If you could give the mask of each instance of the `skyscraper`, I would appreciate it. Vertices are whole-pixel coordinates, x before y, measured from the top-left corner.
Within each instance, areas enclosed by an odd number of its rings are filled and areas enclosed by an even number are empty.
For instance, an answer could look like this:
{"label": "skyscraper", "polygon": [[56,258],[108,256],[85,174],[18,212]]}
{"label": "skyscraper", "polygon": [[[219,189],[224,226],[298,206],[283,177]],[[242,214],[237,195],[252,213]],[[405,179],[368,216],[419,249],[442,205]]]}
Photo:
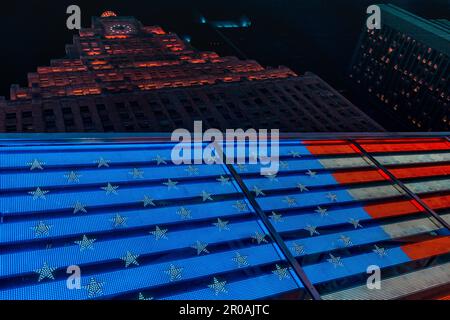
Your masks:
{"label": "skyscraper", "polygon": [[240,60],[235,57],[221,57],[213,52],[203,52],[196,50],[172,33],[168,33],[158,26],[145,26],[133,17],[121,17],[108,10],[99,17],[93,18],[91,28],[81,29],[79,33],[66,48],[67,56],[62,59],[52,60],[50,66],[39,68],[28,76],[28,87],[12,86],[10,100],[0,99],[0,132],[59,132],[170,131],[178,127],[192,128],[194,120],[202,120],[205,127],[223,128],[278,128],[284,131],[379,131],[383,129],[316,75],[308,73],[299,77],[287,67],[265,68],[252,60]]}
{"label": "skyscraper", "polygon": [[364,94],[368,101],[373,102],[372,107],[381,108],[386,113],[399,120],[405,129],[420,130],[446,131],[450,130],[450,86],[449,82],[450,66],[450,22],[446,20],[426,20],[402,9],[392,5],[380,5],[382,25],[380,30],[367,30],[363,32],[360,42],[356,50],[349,74],[355,86],[355,91]]}

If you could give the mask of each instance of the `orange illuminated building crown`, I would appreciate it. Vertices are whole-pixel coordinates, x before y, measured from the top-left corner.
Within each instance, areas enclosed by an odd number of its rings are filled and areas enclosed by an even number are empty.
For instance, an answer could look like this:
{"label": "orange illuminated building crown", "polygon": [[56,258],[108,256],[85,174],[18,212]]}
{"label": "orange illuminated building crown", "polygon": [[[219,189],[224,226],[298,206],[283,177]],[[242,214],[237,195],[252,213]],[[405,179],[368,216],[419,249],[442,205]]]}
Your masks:
{"label": "orange illuminated building crown", "polygon": [[102,18],[109,17],[115,17],[118,15],[115,12],[111,11],[104,11],[101,15]]}
{"label": "orange illuminated building crown", "polygon": [[166,88],[210,85],[220,82],[236,82],[244,80],[259,80],[297,76],[293,71],[285,67],[273,68],[264,68],[255,61],[248,60],[242,61],[235,57],[221,57],[213,52],[200,52],[183,41],[175,34],[166,32],[158,26],[145,26],[133,17],[122,17],[111,11],[104,11],[100,17],[93,18],[91,27],[81,29],[73,39],[73,44],[66,46],[67,56],[62,59],[52,60],[50,66],[37,68],[37,72],[28,74],[28,87],[11,86],[11,100],[26,100],[34,98],[46,98],[70,96],[96,95],[107,93],[147,90]]}

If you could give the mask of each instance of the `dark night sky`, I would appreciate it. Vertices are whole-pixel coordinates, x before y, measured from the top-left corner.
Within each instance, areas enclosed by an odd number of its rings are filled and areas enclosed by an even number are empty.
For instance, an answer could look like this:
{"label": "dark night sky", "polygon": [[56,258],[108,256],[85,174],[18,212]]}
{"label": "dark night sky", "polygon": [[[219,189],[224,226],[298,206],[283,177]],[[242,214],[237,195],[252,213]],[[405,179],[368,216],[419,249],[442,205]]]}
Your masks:
{"label": "dark night sky", "polygon": [[[307,70],[315,72],[338,88],[350,59],[365,18],[365,8],[375,1],[355,0],[230,0],[225,1],[211,0],[184,1],[176,0],[126,0],[93,1],[61,0],[55,1],[30,0],[26,1],[10,1],[7,5],[3,1],[0,16],[0,34],[2,46],[0,61],[2,73],[0,80],[0,95],[9,96],[9,88],[12,83],[26,84],[26,73],[36,70],[38,65],[48,65],[50,59],[63,57],[65,43],[70,43],[74,32],[66,29],[65,24],[67,16],[65,12],[68,5],[77,4],[82,8],[82,25],[87,28],[90,24],[90,17],[99,14],[105,10],[113,10],[122,15],[134,15],[146,25],[158,24],[166,29],[181,34],[191,34],[193,45],[202,50],[215,50],[220,54],[233,52],[211,47],[211,39],[207,37],[196,21],[199,12],[209,18],[222,19],[238,17],[244,14],[252,20],[252,27],[241,35],[231,34],[231,38],[249,58],[255,59],[265,65],[277,65],[284,64],[301,73]],[[432,18],[449,18],[450,13],[448,0],[391,0],[374,3],[388,2],[393,3],[422,16]]]}

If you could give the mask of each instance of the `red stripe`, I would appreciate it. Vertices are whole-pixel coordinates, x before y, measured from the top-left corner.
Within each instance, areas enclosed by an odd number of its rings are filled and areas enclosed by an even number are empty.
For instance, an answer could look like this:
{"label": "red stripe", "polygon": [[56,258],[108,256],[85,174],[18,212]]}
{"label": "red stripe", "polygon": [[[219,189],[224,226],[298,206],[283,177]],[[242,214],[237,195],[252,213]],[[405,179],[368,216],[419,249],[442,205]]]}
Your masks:
{"label": "red stripe", "polygon": [[378,169],[378,173],[383,177],[384,177],[385,180],[389,180],[390,182],[391,178],[392,177],[388,177],[390,176],[382,170],[380,169]]}
{"label": "red stripe", "polygon": [[422,259],[438,255],[444,254],[450,252],[450,236],[444,236],[438,238],[421,242],[406,245],[401,247],[405,253],[410,259],[415,260]]}
{"label": "red stripe", "polygon": [[[379,204],[374,204],[368,205],[364,207],[365,211],[373,218],[376,219],[397,216],[412,214],[425,211],[423,207],[415,200],[400,200],[402,201],[391,202]],[[429,196],[422,199],[426,205],[430,207],[431,209],[436,210],[450,207],[450,195],[446,195],[442,196],[440,195],[438,196]]]}
{"label": "red stripe", "polygon": [[413,199],[412,201],[411,199],[411,202],[418,210],[422,212],[426,210],[425,209],[417,200]]}
{"label": "red stripe", "polygon": [[448,195],[442,195],[425,197],[422,199],[425,203],[427,205],[433,209],[436,210],[440,209],[449,208],[450,206],[450,194]]}
{"label": "red stripe", "polygon": [[[333,173],[333,177],[341,184],[354,183],[361,182],[376,182],[386,180],[390,180],[390,177],[381,170],[371,169],[366,169],[362,170],[340,171],[339,172]],[[414,168],[407,168],[391,169],[390,172],[394,174],[397,178],[401,179],[422,177],[439,176],[443,176],[450,175],[450,165],[446,165],[442,166],[430,166]]]}
{"label": "red stripe", "polygon": [[365,211],[374,219],[378,219],[397,216],[407,215],[420,212],[418,208],[412,201],[406,200],[400,200],[402,201],[384,203],[380,204],[374,204],[368,205],[364,207]]}
{"label": "red stripe", "polygon": [[450,150],[450,143],[446,141],[441,142],[436,142],[414,143],[405,143],[387,144],[383,143],[375,144],[362,143],[361,146],[368,152],[384,152],[419,151],[442,150]]}
{"label": "red stripe", "polygon": [[450,165],[437,165],[433,166],[427,166],[410,168],[406,168],[390,169],[391,173],[395,175],[398,179],[409,178],[420,177],[439,176],[443,176],[450,175]]}
{"label": "red stripe", "polygon": [[363,144],[370,144],[389,143],[424,143],[437,142],[441,142],[446,141],[445,139],[441,138],[400,138],[398,139],[360,139],[356,140],[358,143]]}
{"label": "red stripe", "polygon": [[386,179],[375,169],[370,170],[363,170],[349,171],[337,172],[332,174],[336,181],[340,184],[356,183],[382,181]]}
{"label": "red stripe", "polygon": [[[380,204],[376,204],[368,205],[364,207],[365,211],[374,219],[382,218],[405,215],[416,213],[425,211],[424,209],[417,201],[413,200],[403,200],[401,201],[384,203]],[[435,210],[446,208],[450,208],[450,195],[446,195],[444,196],[433,196],[425,197],[422,199],[426,205]]]}
{"label": "red stripe", "polygon": [[353,145],[349,144],[350,143],[334,144],[325,144],[324,142],[320,141],[315,141],[314,145],[309,143],[305,146],[311,154],[316,155],[322,155],[345,154],[353,154],[358,153],[353,149]]}

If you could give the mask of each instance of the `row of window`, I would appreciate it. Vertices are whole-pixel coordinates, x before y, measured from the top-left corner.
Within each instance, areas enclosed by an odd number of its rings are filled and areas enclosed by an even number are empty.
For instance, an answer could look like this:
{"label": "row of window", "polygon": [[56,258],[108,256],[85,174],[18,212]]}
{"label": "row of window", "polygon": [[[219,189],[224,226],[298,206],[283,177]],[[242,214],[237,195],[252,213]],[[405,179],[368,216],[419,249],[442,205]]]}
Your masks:
{"label": "row of window", "polygon": [[[257,86],[253,84],[228,87],[197,88],[150,93],[119,99],[104,100],[97,98],[83,100],[78,105],[60,104],[49,104],[43,108],[43,130],[52,132],[61,131],[69,132],[74,131],[170,131],[182,127],[191,128],[194,120],[202,120],[205,127],[212,127],[221,129],[230,128],[278,128],[283,131],[370,131],[378,129],[359,110],[319,82],[304,83],[297,81],[284,80]],[[9,119],[11,115],[6,116],[7,131],[16,131],[21,128],[13,127],[18,119]]]}

